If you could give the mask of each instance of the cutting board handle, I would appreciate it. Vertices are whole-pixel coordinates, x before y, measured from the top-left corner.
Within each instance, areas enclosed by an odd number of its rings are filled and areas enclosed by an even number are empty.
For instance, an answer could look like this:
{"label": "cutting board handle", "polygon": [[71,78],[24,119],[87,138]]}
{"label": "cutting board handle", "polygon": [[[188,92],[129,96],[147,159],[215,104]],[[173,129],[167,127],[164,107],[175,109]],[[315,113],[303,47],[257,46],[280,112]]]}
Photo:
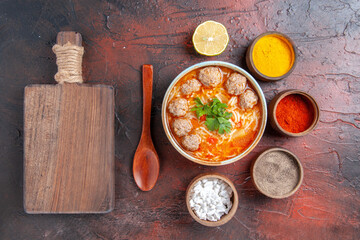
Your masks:
{"label": "cutting board handle", "polygon": [[59,83],[83,83],[82,72],[82,59],[84,51],[82,44],[82,38],[81,34],[73,31],[63,31],[58,33],[57,38],[57,43],[52,47],[53,51],[56,55],[56,63],[58,67],[58,71],[55,75],[55,80]]}
{"label": "cutting board handle", "polygon": [[82,38],[81,34],[73,31],[62,31],[57,34],[57,44],[61,45],[62,46],[69,42],[73,45],[80,46],[81,48],[82,44]]}

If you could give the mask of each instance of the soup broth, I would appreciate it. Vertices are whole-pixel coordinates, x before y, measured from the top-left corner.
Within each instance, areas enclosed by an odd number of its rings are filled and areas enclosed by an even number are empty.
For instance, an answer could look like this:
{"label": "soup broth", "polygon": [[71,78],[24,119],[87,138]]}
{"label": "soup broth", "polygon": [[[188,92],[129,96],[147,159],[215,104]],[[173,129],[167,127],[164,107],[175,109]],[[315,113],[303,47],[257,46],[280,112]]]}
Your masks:
{"label": "soup broth", "polygon": [[[171,91],[168,100],[167,107],[172,100],[181,98],[187,100],[188,108],[184,116],[176,116],[170,112],[168,107],[166,117],[168,126],[171,131],[172,136],[180,147],[190,155],[201,160],[212,162],[220,162],[234,157],[242,153],[252,144],[260,129],[261,119],[261,102],[259,99],[253,107],[245,109],[240,105],[242,95],[235,95],[229,94],[226,87],[226,83],[232,73],[239,73],[231,69],[224,67],[220,67],[222,74],[222,78],[221,83],[214,87],[208,86],[202,84],[199,90],[186,95],[181,92],[181,86],[189,80],[194,79],[199,80],[199,73],[203,68],[196,69],[188,73],[177,82]],[[207,104],[215,98],[219,99],[223,103],[227,104],[226,111],[233,114],[229,120],[231,124],[231,129],[229,133],[220,134],[218,131],[210,131],[205,124],[206,116],[198,118],[195,112],[190,110],[196,106],[195,99],[199,98],[203,104]],[[182,142],[183,136],[179,137],[174,131],[173,126],[173,122],[179,118],[190,120],[192,125],[191,131],[186,134],[195,134],[199,136],[201,141],[197,150],[190,151],[183,146]],[[258,97],[256,92],[247,79],[244,91],[251,89]]]}

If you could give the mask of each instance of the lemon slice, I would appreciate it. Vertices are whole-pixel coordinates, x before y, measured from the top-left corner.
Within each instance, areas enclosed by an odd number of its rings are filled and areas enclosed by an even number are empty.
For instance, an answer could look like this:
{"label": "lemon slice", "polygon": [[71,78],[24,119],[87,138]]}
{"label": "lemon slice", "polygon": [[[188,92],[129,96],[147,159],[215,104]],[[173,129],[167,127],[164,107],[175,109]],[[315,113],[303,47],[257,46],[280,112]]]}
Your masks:
{"label": "lemon slice", "polygon": [[211,20],[202,23],[196,28],[192,38],[195,50],[200,54],[208,56],[215,56],[221,54],[225,50],[227,46],[229,41],[229,37],[226,29],[224,25],[220,23]]}

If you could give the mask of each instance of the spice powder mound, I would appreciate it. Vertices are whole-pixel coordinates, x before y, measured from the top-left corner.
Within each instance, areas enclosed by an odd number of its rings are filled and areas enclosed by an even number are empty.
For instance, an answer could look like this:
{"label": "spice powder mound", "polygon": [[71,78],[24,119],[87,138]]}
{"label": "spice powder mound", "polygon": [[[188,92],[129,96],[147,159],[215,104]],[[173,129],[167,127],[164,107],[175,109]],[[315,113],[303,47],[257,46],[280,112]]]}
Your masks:
{"label": "spice powder mound", "polygon": [[289,132],[296,133],[304,132],[306,130],[310,127],[314,119],[314,111],[312,105],[302,95],[296,94],[292,94],[283,98],[278,104],[276,108],[276,118],[280,126],[285,130]]}
{"label": "spice powder mound", "polygon": [[300,172],[299,165],[293,157],[287,153],[278,151],[270,152],[266,154],[257,162],[253,171],[254,175],[254,179],[261,190],[266,193],[270,195],[280,197],[285,195],[291,192],[297,185],[300,179]]}
{"label": "spice powder mound", "polygon": [[295,55],[294,50],[290,42],[285,38],[279,35],[275,34],[271,34],[261,37],[256,43],[253,49],[253,53],[252,55],[254,64],[257,70],[261,73],[269,77],[279,77],[285,75],[292,67],[294,63]]}

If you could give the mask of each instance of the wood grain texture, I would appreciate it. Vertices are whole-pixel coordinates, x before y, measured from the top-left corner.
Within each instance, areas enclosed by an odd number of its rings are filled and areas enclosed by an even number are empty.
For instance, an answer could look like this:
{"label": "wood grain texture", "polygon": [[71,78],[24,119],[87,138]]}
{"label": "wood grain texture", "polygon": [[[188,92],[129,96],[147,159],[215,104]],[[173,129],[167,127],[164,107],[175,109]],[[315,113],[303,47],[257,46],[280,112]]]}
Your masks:
{"label": "wood grain texture", "polygon": [[25,91],[24,116],[24,130],[25,134],[24,145],[24,206],[27,213],[100,213],[112,211],[114,205],[114,132],[113,128],[114,116],[113,110],[114,106],[113,91],[111,87],[101,86],[87,86],[83,84],[65,84],[54,85],[35,85],[26,87]]}
{"label": "wood grain texture", "polygon": [[133,175],[136,183],[141,190],[146,191],[150,191],[155,185],[159,175],[160,166],[159,163],[159,158],[153,144],[150,127],[151,111],[152,100],[153,78],[153,65],[143,65],[142,73],[143,75],[143,117],[142,132],[140,140],[134,156],[133,167]]}
{"label": "wood grain texture", "polygon": [[62,45],[67,44],[65,43],[69,42],[74,45],[78,46],[82,46],[82,35],[73,31],[62,31],[57,34],[57,38],[56,39],[57,44]]}
{"label": "wood grain texture", "polygon": [[[0,2],[0,128],[0,235],[2,239],[250,239],[357,239],[360,234],[360,85],[359,0],[342,1],[318,0],[314,1],[232,0],[127,1],[123,0],[87,0],[57,1],[35,0],[30,1],[4,0]],[[25,86],[32,83],[49,84],[54,82],[53,77],[56,72],[55,57],[51,50],[59,30],[75,30],[82,33],[85,48],[83,74],[87,83],[113,85],[115,90],[115,128],[116,204],[113,212],[102,215],[28,215],[23,212],[23,91]],[[294,40],[299,55],[296,67],[289,77],[275,83],[259,82],[268,102],[279,92],[288,89],[302,89],[315,97],[321,109],[320,121],[316,129],[308,135],[297,139],[280,136],[268,125],[263,137],[252,153],[234,164],[216,168],[197,165],[183,158],[170,144],[164,132],[161,122],[161,106],[164,94],[171,81],[185,68],[202,61],[219,60],[230,62],[246,69],[245,58],[246,49],[256,36],[270,30],[283,32]],[[209,229],[194,221],[186,209],[185,192],[188,185],[195,176],[205,172],[217,172],[226,175],[234,184],[239,194],[239,207],[233,219],[221,227]],[[298,156],[304,168],[304,181],[298,192],[289,199],[273,200],[261,195],[252,183],[250,173],[251,162],[264,150],[275,146],[287,148]],[[152,64],[154,68],[153,103],[151,118],[151,129],[154,145],[160,158],[161,171],[156,186],[149,192],[143,192],[136,186],[132,174],[132,161],[141,134],[142,114],[142,95],[141,68],[142,64]],[[206,20],[214,20],[226,25],[230,39],[228,47],[220,56],[206,58],[195,53],[190,39],[197,25]]]}

